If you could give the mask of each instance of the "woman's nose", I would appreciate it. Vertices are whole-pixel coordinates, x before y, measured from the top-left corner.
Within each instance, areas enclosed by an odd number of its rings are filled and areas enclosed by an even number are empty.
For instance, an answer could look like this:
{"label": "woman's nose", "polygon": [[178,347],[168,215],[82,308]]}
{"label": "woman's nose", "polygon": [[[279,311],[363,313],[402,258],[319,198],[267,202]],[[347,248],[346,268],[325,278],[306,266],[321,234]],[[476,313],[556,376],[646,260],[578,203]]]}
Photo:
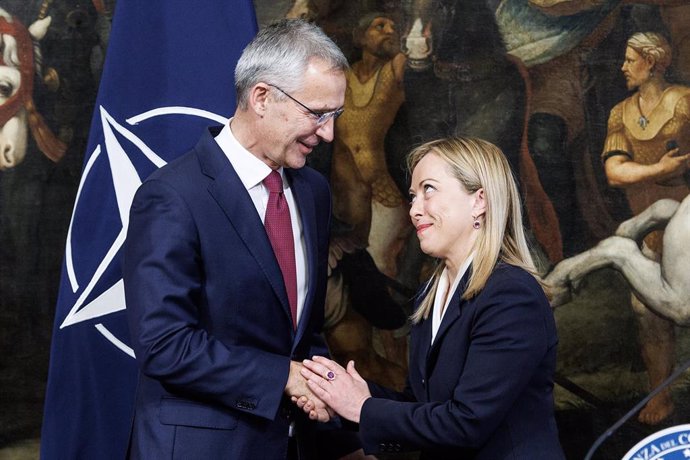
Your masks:
{"label": "woman's nose", "polygon": [[420,205],[418,200],[412,200],[410,207],[409,214],[412,220],[414,221],[417,216],[418,218],[421,214],[421,205]]}

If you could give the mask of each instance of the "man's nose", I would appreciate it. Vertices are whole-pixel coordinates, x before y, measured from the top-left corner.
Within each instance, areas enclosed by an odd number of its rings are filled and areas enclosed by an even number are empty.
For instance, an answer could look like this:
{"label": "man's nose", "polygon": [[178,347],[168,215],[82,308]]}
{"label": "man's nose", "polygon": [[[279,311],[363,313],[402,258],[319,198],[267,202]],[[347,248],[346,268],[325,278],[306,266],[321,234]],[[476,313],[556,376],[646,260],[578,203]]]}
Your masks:
{"label": "man's nose", "polygon": [[319,126],[316,132],[317,136],[326,142],[332,142],[334,135],[334,131],[335,117],[331,117],[323,124]]}

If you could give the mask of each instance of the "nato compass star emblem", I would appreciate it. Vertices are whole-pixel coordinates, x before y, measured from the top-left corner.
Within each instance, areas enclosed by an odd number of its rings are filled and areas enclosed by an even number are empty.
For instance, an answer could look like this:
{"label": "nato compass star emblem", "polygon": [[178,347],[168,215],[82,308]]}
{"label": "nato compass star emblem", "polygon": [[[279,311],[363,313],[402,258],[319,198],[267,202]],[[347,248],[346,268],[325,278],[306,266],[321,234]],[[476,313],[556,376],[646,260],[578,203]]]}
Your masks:
{"label": "nato compass star emblem", "polygon": [[[66,275],[72,295],[76,298],[60,325],[60,330],[99,318],[103,318],[125,309],[124,285],[117,256],[125,240],[129,221],[129,212],[135,192],[142,182],[136,165],[141,163],[141,157],[152,170],[165,165],[166,161],[129,129],[116,121],[102,105],[99,109],[103,142],[96,145],[84,167],[76,197],[66,241],[65,258]],[[82,221],[74,218],[81,213],[112,213],[120,228],[110,232],[106,242],[96,249],[88,247],[87,238],[74,238],[75,233],[88,233],[91,229],[80,228]],[[185,115],[203,118],[222,124],[227,123],[227,118],[204,110],[187,107],[172,106],[154,109],[127,119],[126,124],[133,126],[154,118],[167,115]],[[107,208],[91,209],[94,199],[83,192],[86,186],[104,178],[111,177],[114,194],[114,209]],[[102,322],[93,325],[99,333],[121,351],[134,358],[134,350]],[[122,138],[129,142],[120,142]],[[94,240],[93,234],[88,240]]]}

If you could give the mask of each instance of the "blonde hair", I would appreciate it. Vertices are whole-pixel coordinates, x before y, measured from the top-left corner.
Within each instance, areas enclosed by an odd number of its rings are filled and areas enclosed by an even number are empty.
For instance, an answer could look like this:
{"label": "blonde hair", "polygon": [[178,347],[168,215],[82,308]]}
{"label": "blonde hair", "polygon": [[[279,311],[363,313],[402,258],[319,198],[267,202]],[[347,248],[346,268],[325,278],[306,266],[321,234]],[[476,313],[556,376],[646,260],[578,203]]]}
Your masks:
{"label": "blonde hair", "polygon": [[[434,154],[446,162],[452,175],[459,181],[469,194],[483,188],[486,205],[484,221],[473,249],[474,253],[471,276],[462,297],[466,300],[477,295],[484,287],[496,264],[500,261],[523,268],[539,279],[526,240],[522,220],[521,204],[518,189],[507,159],[498,147],[481,139],[465,137],[453,137],[428,142],[414,149],[407,158],[407,164],[410,175],[421,159],[430,154]],[[411,319],[414,324],[427,318],[432,308],[440,276],[446,265],[441,260],[423,292],[424,297]]]}
{"label": "blonde hair", "polygon": [[672,50],[670,45],[666,39],[660,34],[652,32],[638,32],[631,36],[627,42],[627,46],[631,48],[641,55],[644,59],[651,58],[654,62],[654,69],[662,75],[671,64],[672,56]]}

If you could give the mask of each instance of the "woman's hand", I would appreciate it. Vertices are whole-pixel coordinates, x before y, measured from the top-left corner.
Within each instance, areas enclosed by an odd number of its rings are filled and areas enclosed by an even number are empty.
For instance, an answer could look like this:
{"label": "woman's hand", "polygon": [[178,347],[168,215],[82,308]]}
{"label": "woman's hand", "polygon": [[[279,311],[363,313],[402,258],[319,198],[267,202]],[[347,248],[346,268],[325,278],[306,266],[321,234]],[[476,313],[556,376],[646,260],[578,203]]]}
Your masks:
{"label": "woman's hand", "polygon": [[[314,356],[312,360],[304,360],[301,372],[313,394],[344,418],[359,424],[361,410],[365,400],[371,396],[366,382],[355,369],[354,361],[349,361],[346,370],[334,361],[320,356]],[[297,404],[313,418],[316,414],[312,415],[313,409],[310,401],[298,400]]]}

